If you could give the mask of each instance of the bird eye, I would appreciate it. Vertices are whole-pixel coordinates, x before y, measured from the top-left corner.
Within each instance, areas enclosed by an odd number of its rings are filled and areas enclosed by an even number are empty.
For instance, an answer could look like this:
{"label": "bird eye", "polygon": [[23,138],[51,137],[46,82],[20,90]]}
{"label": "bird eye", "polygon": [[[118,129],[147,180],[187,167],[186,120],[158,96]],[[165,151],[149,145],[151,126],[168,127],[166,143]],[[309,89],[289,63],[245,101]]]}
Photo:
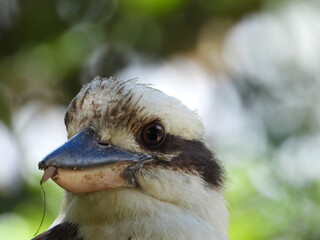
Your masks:
{"label": "bird eye", "polygon": [[163,142],[165,137],[165,132],[163,126],[156,122],[152,122],[147,124],[143,127],[141,134],[141,139],[145,145],[149,146],[150,147],[156,147],[160,146]]}

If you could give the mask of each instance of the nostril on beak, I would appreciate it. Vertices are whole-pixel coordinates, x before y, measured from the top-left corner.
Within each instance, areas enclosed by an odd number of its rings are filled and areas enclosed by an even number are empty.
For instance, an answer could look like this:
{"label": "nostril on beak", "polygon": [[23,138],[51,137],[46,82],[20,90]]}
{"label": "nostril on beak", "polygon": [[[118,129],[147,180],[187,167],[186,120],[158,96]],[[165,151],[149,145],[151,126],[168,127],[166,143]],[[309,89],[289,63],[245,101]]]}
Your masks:
{"label": "nostril on beak", "polygon": [[98,141],[98,144],[104,146],[109,146],[111,144],[104,142]]}

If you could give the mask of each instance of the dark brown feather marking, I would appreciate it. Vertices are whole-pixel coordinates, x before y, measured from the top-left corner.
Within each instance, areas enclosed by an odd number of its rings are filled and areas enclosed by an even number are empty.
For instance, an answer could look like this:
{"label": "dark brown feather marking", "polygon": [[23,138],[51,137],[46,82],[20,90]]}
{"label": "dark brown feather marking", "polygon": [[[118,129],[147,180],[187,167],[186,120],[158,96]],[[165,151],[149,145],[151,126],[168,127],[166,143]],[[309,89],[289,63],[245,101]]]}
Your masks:
{"label": "dark brown feather marking", "polygon": [[75,98],[77,97],[73,98],[69,106],[69,111],[74,112],[77,110],[77,98]]}
{"label": "dark brown feather marking", "polygon": [[68,127],[69,123],[69,121],[70,123],[72,118],[70,113],[68,112],[66,112],[64,119],[65,127],[66,125],[67,129],[68,131]]}
{"label": "dark brown feather marking", "polygon": [[68,126],[68,125],[73,119],[73,115],[71,114],[77,111],[77,99],[76,97],[72,99],[71,103],[70,103],[67,111],[65,115],[64,122],[66,126],[67,128]]}
{"label": "dark brown feather marking", "polygon": [[39,235],[32,239],[33,240],[86,240],[83,238],[78,236],[78,226],[68,222],[64,222],[54,227]]}
{"label": "dark brown feather marking", "polygon": [[79,107],[81,110],[84,102],[84,101],[86,98],[88,94],[91,89],[91,85],[89,88],[88,87],[84,94],[82,98],[83,99],[80,99]]}

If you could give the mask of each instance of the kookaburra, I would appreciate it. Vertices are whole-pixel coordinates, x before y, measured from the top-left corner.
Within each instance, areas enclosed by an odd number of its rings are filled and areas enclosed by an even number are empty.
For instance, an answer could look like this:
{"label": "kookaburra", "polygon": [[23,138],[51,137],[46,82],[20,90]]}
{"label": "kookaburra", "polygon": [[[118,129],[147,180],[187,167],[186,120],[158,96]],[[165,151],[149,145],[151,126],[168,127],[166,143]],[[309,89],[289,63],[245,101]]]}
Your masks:
{"label": "kookaburra", "polygon": [[62,207],[59,216],[47,231],[34,238],[38,240],[227,240],[228,215],[223,195],[224,183],[224,169],[203,141],[203,125],[197,114],[186,107],[178,100],[151,87],[132,80],[124,81],[111,78],[105,79],[97,77],[90,83],[84,86],[71,102],[65,116],[65,123],[68,134],[68,141],[39,162],[39,168],[45,170],[42,183],[51,177],[59,186],[66,190],[63,197]]}

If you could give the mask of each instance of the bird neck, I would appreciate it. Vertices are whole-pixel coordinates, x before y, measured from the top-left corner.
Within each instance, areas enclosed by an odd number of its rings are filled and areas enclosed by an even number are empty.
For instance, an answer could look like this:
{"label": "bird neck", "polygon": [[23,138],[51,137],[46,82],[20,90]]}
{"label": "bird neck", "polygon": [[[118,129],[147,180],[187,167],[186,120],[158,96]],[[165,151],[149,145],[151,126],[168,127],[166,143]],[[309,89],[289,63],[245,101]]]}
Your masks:
{"label": "bird neck", "polygon": [[[77,224],[84,235],[94,237],[94,234],[102,229],[105,234],[109,234],[107,229],[111,229],[119,228],[118,235],[125,228],[133,233],[143,231],[163,232],[163,229],[174,226],[173,232],[179,232],[190,235],[196,234],[194,238],[188,239],[196,239],[199,237],[195,230],[211,235],[215,237],[210,239],[219,239],[223,240],[227,239],[227,212],[225,206],[225,202],[221,194],[215,192],[209,202],[207,202],[207,206],[200,203],[197,207],[193,204],[181,206],[177,206],[176,204],[162,201],[144,194],[138,190],[132,189],[124,189],[120,190],[111,190],[107,191],[87,194],[69,196],[70,202],[66,210],[66,214],[65,221]],[[174,236],[168,236],[169,237],[160,239],[181,239]],[[180,238],[185,239],[186,234]],[[107,236],[112,238],[112,235]]]}

